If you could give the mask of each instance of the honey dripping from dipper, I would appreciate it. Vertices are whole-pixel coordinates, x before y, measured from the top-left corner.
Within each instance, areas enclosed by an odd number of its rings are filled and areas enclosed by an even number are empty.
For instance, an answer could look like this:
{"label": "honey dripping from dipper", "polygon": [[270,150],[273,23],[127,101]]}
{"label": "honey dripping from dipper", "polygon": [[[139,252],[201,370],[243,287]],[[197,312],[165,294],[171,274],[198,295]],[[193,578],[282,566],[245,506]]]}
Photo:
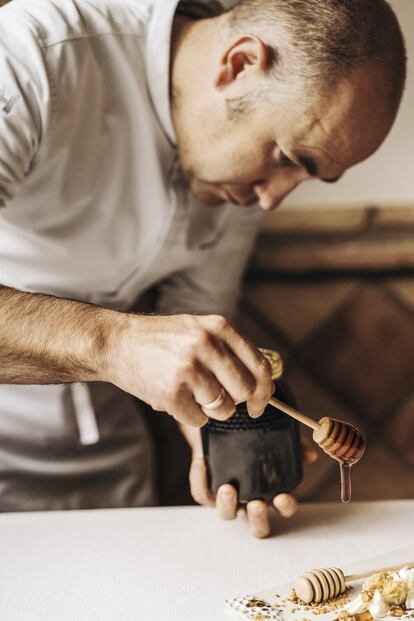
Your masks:
{"label": "honey dripping from dipper", "polygon": [[351,500],[351,480],[350,471],[352,466],[360,460],[365,450],[366,442],[364,435],[358,430],[347,423],[326,417],[324,417],[318,422],[319,427],[313,431],[313,438],[325,452],[339,463],[341,484],[341,498],[342,502],[347,503]]}
{"label": "honey dripping from dipper", "polygon": [[364,435],[357,429],[345,422],[333,419],[329,417],[325,417],[317,422],[311,418],[288,405],[275,398],[271,398],[270,403],[278,409],[313,429],[313,440],[331,457],[339,463],[341,482],[341,498],[342,502],[347,503],[351,500],[351,483],[350,470],[352,466],[360,460],[364,453],[366,445],[366,441]]}

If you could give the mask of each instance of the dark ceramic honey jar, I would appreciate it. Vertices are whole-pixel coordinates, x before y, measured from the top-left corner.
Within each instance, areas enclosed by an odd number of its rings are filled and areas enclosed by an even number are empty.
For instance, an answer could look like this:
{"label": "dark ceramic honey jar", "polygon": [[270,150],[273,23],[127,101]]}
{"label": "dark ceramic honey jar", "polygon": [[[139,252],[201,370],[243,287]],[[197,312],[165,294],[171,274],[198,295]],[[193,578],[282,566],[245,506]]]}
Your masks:
{"label": "dark ceramic honey jar", "polygon": [[[240,503],[247,502],[254,499],[270,500],[279,493],[292,491],[302,479],[302,452],[300,442],[299,427],[298,422],[269,404],[262,416],[253,420],[247,413],[246,403],[237,405],[235,414],[229,419],[223,422],[210,419],[202,430],[203,448],[208,470],[210,488],[215,492],[223,483],[231,483],[237,488]],[[295,401],[290,391],[280,379],[283,371],[280,358],[276,352],[262,350],[272,363],[273,378],[276,382],[275,397],[291,406],[296,407]]]}

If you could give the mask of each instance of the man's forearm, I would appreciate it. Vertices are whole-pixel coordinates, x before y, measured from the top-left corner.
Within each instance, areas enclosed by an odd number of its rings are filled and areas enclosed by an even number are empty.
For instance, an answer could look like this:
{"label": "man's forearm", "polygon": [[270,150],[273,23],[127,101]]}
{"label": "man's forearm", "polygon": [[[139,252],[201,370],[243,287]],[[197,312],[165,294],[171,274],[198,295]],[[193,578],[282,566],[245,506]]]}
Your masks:
{"label": "man's forearm", "polygon": [[221,397],[220,405],[208,414],[221,421],[232,414],[236,403],[246,402],[249,414],[259,417],[274,391],[269,362],[251,342],[243,336],[223,317],[211,315],[186,315],[156,316],[138,315],[113,311],[86,304],[40,294],[31,294],[0,286],[0,383],[33,384],[98,381],[110,382],[152,406],[155,410],[168,412],[182,423],[200,426],[208,420],[202,407]]}
{"label": "man's forearm", "polygon": [[45,295],[27,293],[0,286],[0,383],[25,384],[46,384],[98,380],[105,362],[108,338],[111,332],[111,324],[115,329],[122,314],[91,305]]}

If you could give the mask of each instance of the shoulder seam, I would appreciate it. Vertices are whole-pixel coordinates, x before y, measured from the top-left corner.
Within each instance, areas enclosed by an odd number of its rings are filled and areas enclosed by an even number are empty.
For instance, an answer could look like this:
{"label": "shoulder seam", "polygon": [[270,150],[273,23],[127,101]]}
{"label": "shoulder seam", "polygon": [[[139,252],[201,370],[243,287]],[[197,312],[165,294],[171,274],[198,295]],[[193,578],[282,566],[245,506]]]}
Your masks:
{"label": "shoulder seam", "polygon": [[42,39],[40,34],[40,39],[39,43],[42,48],[46,50],[61,44],[68,43],[74,41],[95,38],[102,36],[106,36],[110,35],[118,37],[128,37],[145,38],[145,33],[122,33],[110,31],[104,31],[106,32],[87,33],[80,35],[75,35],[71,37],[66,37],[58,40],[51,43],[47,43]]}

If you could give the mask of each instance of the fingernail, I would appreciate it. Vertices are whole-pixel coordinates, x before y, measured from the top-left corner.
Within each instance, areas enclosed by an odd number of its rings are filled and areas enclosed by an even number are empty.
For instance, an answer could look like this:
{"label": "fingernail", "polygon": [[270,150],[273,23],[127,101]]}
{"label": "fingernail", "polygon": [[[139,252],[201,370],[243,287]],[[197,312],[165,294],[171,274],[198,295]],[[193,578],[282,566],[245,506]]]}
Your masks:
{"label": "fingernail", "polygon": [[296,512],[298,508],[298,507],[297,503],[292,503],[290,507],[285,508],[284,514],[285,515],[283,516],[288,518],[293,516]]}
{"label": "fingernail", "polygon": [[287,494],[280,494],[274,501],[274,507],[278,510],[282,517],[288,518],[293,516],[296,512],[298,508],[298,504],[295,498]]}
{"label": "fingernail", "polygon": [[252,506],[251,507],[251,513],[256,517],[260,517],[265,512],[266,508],[260,505],[254,505]]}
{"label": "fingernail", "polygon": [[236,506],[237,503],[233,493],[230,491],[222,491],[218,493],[216,506],[217,506],[219,516],[223,519],[227,520],[231,520],[235,519],[237,513]]}
{"label": "fingernail", "polygon": [[250,408],[248,408],[248,412],[250,417],[255,419],[258,418],[263,414],[264,410],[265,409],[260,409],[258,410]]}
{"label": "fingernail", "polygon": [[218,495],[222,498],[227,502],[232,501],[234,498],[234,489],[226,485],[225,487],[223,484],[223,488],[219,490]]}

